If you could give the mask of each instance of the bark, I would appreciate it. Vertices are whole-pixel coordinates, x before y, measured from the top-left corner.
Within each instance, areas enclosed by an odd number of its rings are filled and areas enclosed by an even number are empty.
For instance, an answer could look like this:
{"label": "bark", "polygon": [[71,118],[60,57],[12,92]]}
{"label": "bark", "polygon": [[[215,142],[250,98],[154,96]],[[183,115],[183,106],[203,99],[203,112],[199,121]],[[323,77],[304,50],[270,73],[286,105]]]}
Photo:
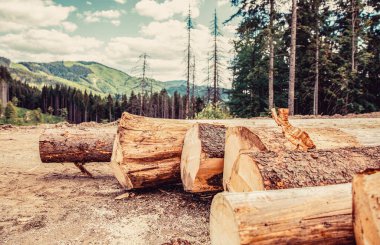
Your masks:
{"label": "bark", "polygon": [[118,133],[114,143],[111,165],[114,169],[114,173],[121,185],[126,189],[133,189],[156,186],[164,184],[177,183],[181,182],[180,173],[180,162],[183,143],[186,132],[192,126],[193,122],[184,120],[158,119],[137,116],[127,113],[123,113],[118,128]]}
{"label": "bark", "polygon": [[187,132],[185,137],[181,160],[181,178],[185,190],[191,192],[201,192],[218,191],[222,190],[222,180],[224,156],[225,136],[226,127],[223,125],[217,125],[201,123],[197,123]]}
{"label": "bark", "polygon": [[274,75],[274,52],[273,35],[273,31],[274,11],[274,0],[270,0],[270,14],[269,33],[269,75],[268,73],[269,83],[269,109],[272,109],[274,105],[274,91],[273,87]]}
{"label": "bark", "polygon": [[232,169],[232,174],[227,186],[227,190],[236,192],[245,191],[295,188],[345,183],[351,182],[354,175],[369,168],[380,168],[380,146],[375,147],[365,147],[345,148],[326,150],[311,150],[307,152],[297,151],[291,151],[275,152],[271,151],[265,152],[248,152],[240,154]]}
{"label": "bark", "polygon": [[288,102],[289,113],[290,115],[294,115],[294,101],[295,91],[294,93],[295,87],[295,77],[296,47],[296,43],[297,21],[297,0],[292,0],[292,10],[291,31],[291,37],[290,58],[290,62],[289,81]]}
{"label": "bark", "polygon": [[355,176],[353,180],[353,206],[354,228],[356,242],[358,245],[371,244],[375,244],[379,243],[380,239],[380,170],[375,171],[371,170]]}
{"label": "bark", "polygon": [[270,191],[259,191],[248,193],[231,193],[225,192],[217,194],[212,201],[210,220],[210,230],[211,244],[225,245],[238,244],[354,244],[354,239],[352,221],[352,205],[351,184],[338,185]]}
{"label": "bark", "polygon": [[54,129],[50,129],[43,132],[39,139],[39,148],[41,161],[45,163],[60,162],[58,163],[67,162],[81,163],[94,162],[110,162],[111,158],[113,141],[115,137],[115,133],[109,130],[105,131],[98,129],[81,129],[71,128],[62,130]]}

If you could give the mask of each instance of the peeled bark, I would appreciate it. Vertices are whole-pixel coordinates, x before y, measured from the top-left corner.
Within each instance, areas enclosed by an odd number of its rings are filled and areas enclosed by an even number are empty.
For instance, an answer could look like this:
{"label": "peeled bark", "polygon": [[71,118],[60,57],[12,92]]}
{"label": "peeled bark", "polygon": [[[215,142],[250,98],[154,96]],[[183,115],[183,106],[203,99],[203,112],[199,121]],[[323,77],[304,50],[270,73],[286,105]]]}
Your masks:
{"label": "peeled bark", "polygon": [[232,169],[231,176],[226,186],[228,191],[242,192],[246,192],[258,190],[283,189],[334,184],[338,184],[351,182],[354,175],[369,168],[380,168],[380,146],[376,147],[368,147],[346,148],[326,150],[311,150],[307,152],[295,151],[291,151],[275,152],[271,151],[267,152],[249,152],[240,154]]}
{"label": "peeled bark", "polygon": [[212,201],[210,219],[210,230],[211,244],[225,245],[246,244],[354,244],[354,238],[352,222],[352,203],[351,184],[327,186],[270,191],[259,191],[248,193],[231,193],[225,192],[217,194]]}
{"label": "peeled bark", "polygon": [[197,123],[187,132],[185,137],[181,160],[181,178],[185,190],[191,192],[201,192],[218,191],[223,189],[222,182],[224,155],[225,135],[226,127],[223,125],[217,125],[202,123]]}
{"label": "peeled bark", "polygon": [[122,186],[126,189],[135,189],[155,186],[172,183],[180,183],[180,164],[182,148],[185,135],[188,129],[192,126],[193,122],[184,120],[159,119],[137,116],[127,113],[123,113],[118,129],[118,133],[114,143],[113,154],[111,162],[115,175]]}
{"label": "peeled bark", "polygon": [[289,113],[289,109],[286,109],[282,108],[278,109],[279,114],[277,115],[276,109],[272,107],[271,113],[272,111],[272,116],[275,121],[282,129],[283,135],[293,144],[297,147],[297,149],[305,150],[312,149],[316,147],[314,143],[308,134],[304,131],[297,127],[292,126],[289,121],[288,118]]}
{"label": "peeled bark", "polygon": [[371,244],[378,244],[380,241],[380,170],[375,171],[371,170],[355,176],[353,180],[353,205],[354,229],[356,242],[358,245]]}
{"label": "peeled bark", "polygon": [[39,139],[39,148],[41,161],[45,163],[50,163],[55,162],[59,163],[68,162],[80,163],[97,162],[110,162],[111,159],[113,142],[116,134],[109,129],[105,130],[99,128],[87,129],[70,128],[68,129],[48,129],[43,132]]}

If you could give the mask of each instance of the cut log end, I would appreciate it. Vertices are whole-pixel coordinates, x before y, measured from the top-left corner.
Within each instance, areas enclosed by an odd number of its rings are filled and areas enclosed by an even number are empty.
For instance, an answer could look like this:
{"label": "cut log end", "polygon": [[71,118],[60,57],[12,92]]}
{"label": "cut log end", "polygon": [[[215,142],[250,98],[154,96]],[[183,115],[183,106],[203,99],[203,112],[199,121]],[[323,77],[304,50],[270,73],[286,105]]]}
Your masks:
{"label": "cut log end", "polygon": [[380,170],[371,170],[360,174],[356,175],[353,180],[353,207],[354,227],[356,242],[358,245],[371,244],[377,244],[380,240]]}
{"label": "cut log end", "polygon": [[187,131],[185,138],[181,158],[181,178],[185,190],[189,192],[209,192],[222,190],[222,177],[224,157],[225,126],[201,123],[197,123]]}

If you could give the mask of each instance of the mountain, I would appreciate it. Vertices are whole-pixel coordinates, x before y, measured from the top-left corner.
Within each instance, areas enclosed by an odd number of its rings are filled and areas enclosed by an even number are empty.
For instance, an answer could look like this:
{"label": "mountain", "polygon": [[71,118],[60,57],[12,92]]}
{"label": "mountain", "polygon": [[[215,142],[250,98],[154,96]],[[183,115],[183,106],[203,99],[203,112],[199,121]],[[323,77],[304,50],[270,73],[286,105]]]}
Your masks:
{"label": "mountain", "polygon": [[[31,84],[40,88],[44,85],[64,85],[76,88],[80,90],[102,95],[113,94],[130,94],[132,90],[137,93],[141,91],[140,79],[136,77],[131,76],[124,72],[104,65],[96,62],[74,61],[60,61],[47,63],[25,62],[14,63],[5,58],[0,57],[0,61],[6,64],[10,63],[9,68],[10,72],[14,78]],[[146,91],[150,91],[151,84],[155,93],[165,88],[170,95],[176,91],[183,95],[186,94],[186,81],[181,80],[177,80],[165,82],[159,81],[152,79],[147,79]],[[203,97],[207,92],[207,86],[195,86],[196,94]],[[222,97],[226,99],[226,94]]]}

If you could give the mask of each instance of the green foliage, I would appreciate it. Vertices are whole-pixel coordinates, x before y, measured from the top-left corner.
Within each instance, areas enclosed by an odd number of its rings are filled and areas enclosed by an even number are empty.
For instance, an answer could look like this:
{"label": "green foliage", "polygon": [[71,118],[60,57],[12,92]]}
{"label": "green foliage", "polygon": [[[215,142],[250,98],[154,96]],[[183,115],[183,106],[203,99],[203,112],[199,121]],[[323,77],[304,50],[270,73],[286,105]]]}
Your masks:
{"label": "green foliage", "polygon": [[196,114],[195,119],[231,119],[232,117],[228,109],[225,104],[219,102],[214,105],[211,103],[207,104],[206,107],[204,107],[202,111]]}
{"label": "green foliage", "polygon": [[5,109],[5,113],[4,113],[6,121],[10,123],[14,123],[17,117],[17,112],[16,108],[13,104],[13,103],[9,101],[7,104],[7,105]]}
{"label": "green foliage", "polygon": [[[309,114],[313,113],[314,87],[317,73],[316,68],[317,60],[316,51],[319,50],[318,60],[319,96],[319,114],[330,114],[362,113],[380,110],[380,17],[380,1],[346,0],[334,1],[333,5],[325,0],[298,0],[297,18],[295,104],[295,114]],[[269,7],[270,1],[260,1],[241,0],[230,2],[239,9],[232,19],[240,15],[240,23],[237,30],[238,38],[234,43],[234,47],[236,55],[232,62],[232,68],[234,76],[229,104],[232,113],[240,117],[258,116],[267,110],[268,91],[269,53],[268,46]],[[274,38],[274,101],[276,107],[287,107],[288,87],[291,13],[274,13]],[[352,8],[351,4],[355,4],[355,32],[352,31]],[[284,2],[274,0],[276,9],[280,9]],[[352,70],[352,50],[356,51],[354,57],[355,65]],[[352,47],[352,37],[354,33],[356,45]],[[372,13],[366,11],[373,8]]]}
{"label": "green foliage", "polygon": [[[103,96],[121,94],[130,94],[132,90],[139,91],[140,87],[140,82],[139,78],[131,76],[123,72],[95,62],[74,62],[66,61],[64,62],[36,63],[32,62],[11,63],[11,67],[10,71],[13,77],[20,80],[28,81],[28,84],[34,85],[41,89],[44,85],[48,86],[63,85],[78,89],[78,90]],[[152,84],[153,92],[159,92],[165,88],[171,96],[176,91],[182,95],[186,94],[186,81],[180,80],[165,82],[158,81],[153,79],[147,79],[147,84]],[[196,86],[196,89],[201,97],[207,93],[207,86]],[[222,98],[226,99],[227,95],[223,93]]]}
{"label": "green foliage", "polygon": [[14,106],[18,106],[18,102],[19,102],[18,98],[14,96],[15,97],[12,97],[11,101]]}

